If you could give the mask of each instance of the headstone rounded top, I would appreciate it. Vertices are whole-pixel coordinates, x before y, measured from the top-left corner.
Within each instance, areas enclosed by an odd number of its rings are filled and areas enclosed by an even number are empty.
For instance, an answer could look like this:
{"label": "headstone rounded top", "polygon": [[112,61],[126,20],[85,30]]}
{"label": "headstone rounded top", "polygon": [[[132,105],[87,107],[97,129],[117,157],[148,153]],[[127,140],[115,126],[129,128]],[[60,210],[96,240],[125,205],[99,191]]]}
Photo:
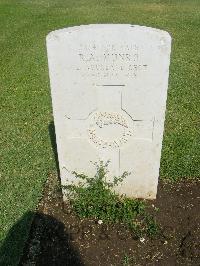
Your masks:
{"label": "headstone rounded top", "polygon": [[137,25],[125,24],[90,24],[88,25],[82,25],[78,26],[68,27],[50,32],[47,36],[46,39],[49,40],[53,38],[53,39],[62,35],[66,33],[66,34],[70,34],[75,32],[93,30],[103,30],[105,33],[105,30],[126,30],[140,32],[140,31],[150,33],[152,34],[161,36],[161,35],[171,41],[171,37],[169,33],[166,31],[150,27]]}

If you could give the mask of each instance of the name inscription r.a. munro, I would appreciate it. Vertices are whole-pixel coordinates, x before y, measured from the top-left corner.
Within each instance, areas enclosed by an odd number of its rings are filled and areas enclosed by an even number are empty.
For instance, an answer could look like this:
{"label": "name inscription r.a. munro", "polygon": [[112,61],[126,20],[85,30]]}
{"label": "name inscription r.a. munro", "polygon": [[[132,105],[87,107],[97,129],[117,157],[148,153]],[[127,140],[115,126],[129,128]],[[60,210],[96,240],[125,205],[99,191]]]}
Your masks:
{"label": "name inscription r.a. munro", "polygon": [[81,72],[81,76],[90,77],[117,77],[121,75],[128,77],[137,77],[138,73],[141,72],[146,71],[148,66],[145,62],[143,63],[140,62],[139,54],[140,54],[138,45],[121,45],[117,46],[116,44],[101,46],[94,44],[92,45],[80,45],[79,51],[77,55],[79,59],[78,67],[76,67],[76,70]]}

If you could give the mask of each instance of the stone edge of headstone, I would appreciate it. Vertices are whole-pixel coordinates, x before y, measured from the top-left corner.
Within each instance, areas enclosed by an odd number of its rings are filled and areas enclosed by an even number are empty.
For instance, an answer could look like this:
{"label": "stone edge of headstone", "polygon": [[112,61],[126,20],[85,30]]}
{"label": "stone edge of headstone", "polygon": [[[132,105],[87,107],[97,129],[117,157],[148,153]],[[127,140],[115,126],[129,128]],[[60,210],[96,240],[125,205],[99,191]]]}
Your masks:
{"label": "stone edge of headstone", "polygon": [[146,30],[148,32],[160,34],[164,36],[169,40],[170,43],[171,39],[171,36],[167,31],[159,29],[146,26],[139,25],[125,24],[87,24],[89,25],[84,25],[68,27],[52,31],[48,33],[46,37],[46,41],[50,41],[51,39],[55,39],[59,37],[60,34],[66,33],[71,34],[69,33],[75,32],[81,29],[89,29],[96,28],[94,29],[100,28],[104,28],[116,26],[121,27],[126,27],[137,28],[142,30]]}

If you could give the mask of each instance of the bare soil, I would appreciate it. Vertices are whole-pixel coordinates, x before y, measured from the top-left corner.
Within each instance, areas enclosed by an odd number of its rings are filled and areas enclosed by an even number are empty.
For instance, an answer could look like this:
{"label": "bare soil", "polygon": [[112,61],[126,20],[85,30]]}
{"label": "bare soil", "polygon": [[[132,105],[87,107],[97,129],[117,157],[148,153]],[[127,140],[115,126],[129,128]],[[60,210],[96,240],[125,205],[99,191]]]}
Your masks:
{"label": "bare soil", "polygon": [[200,181],[183,181],[179,183],[172,183],[160,181],[156,200],[147,202],[149,211],[155,213],[155,218],[160,227],[160,234],[153,238],[146,237],[138,239],[121,225],[114,225],[98,224],[98,221],[85,219],[81,220],[74,215],[67,204],[63,202],[61,193],[55,176],[50,176],[45,189],[43,198],[35,214],[30,233],[29,238],[25,246],[24,254],[19,265],[57,265],[61,266],[68,265],[72,266],[81,265],[92,266],[101,265],[106,266],[117,265],[165,265],[169,266],[176,265],[200,265],[200,193]]}

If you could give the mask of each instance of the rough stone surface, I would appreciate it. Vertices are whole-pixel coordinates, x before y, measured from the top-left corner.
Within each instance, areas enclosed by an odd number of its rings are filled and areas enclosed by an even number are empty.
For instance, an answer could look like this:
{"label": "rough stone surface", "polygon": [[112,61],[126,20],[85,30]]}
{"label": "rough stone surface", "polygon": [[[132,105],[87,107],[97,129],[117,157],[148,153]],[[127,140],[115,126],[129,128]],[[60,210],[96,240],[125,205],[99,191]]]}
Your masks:
{"label": "rough stone surface", "polygon": [[111,24],[105,25],[90,25],[67,28],[51,32],[47,37],[47,44],[49,68],[57,146],[62,185],[76,180],[71,171],[83,172],[89,175],[94,175],[96,170],[94,163],[100,160],[106,161],[110,159],[109,170],[109,176],[118,176],[125,171],[132,172],[116,190],[120,193],[132,197],[152,199],[156,197],[161,153],[167,95],[168,79],[170,58],[171,38],[167,32],[142,26]]}

